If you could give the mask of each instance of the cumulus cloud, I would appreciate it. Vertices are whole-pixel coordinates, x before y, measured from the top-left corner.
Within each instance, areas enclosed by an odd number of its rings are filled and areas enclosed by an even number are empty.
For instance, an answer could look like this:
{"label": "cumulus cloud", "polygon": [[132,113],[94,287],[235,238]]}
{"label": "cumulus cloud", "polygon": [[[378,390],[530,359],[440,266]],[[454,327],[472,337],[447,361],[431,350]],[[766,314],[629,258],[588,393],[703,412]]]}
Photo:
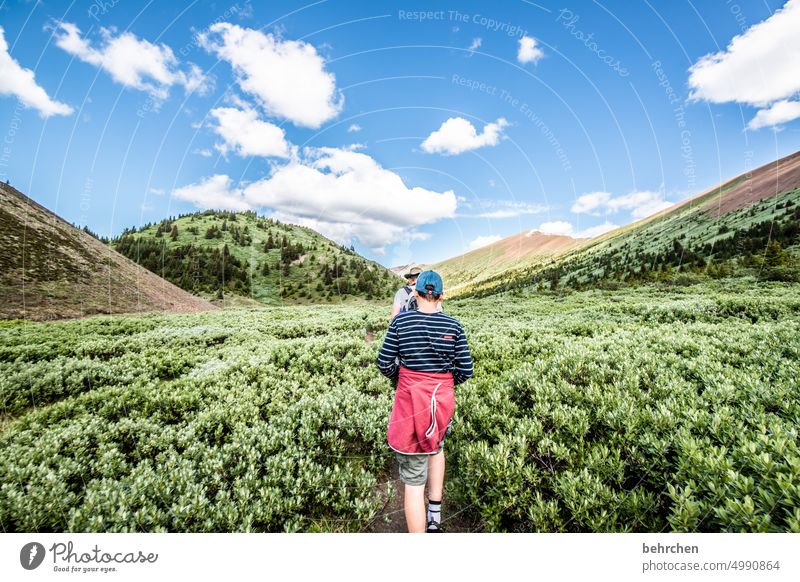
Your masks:
{"label": "cumulus cloud", "polygon": [[269,115],[290,120],[295,125],[316,128],[339,113],[343,106],[343,96],[336,86],[335,75],[325,70],[325,62],[313,45],[301,41],[283,40],[271,34],[222,22],[211,26],[208,31],[198,34],[198,42],[208,51],[229,62],[237,76],[239,87],[248,94],[254,97]]}
{"label": "cumulus cloud", "polygon": [[177,199],[188,201],[203,209],[214,209],[234,211],[243,211],[251,209],[251,205],[245,200],[242,188],[233,188],[231,178],[226,175],[216,174],[197,183],[178,188],[171,193]]}
{"label": "cumulus cloud", "polygon": [[599,216],[605,213],[615,213],[621,210],[628,210],[635,219],[644,218],[674,205],[674,203],[664,200],[661,192],[645,191],[637,191],[624,196],[614,197],[609,192],[594,192],[581,195],[572,205],[571,211],[578,214],[588,214]]}
{"label": "cumulus cloud", "polygon": [[16,97],[27,107],[36,109],[41,117],[45,118],[55,115],[69,115],[73,112],[73,108],[66,104],[51,99],[43,88],[36,83],[33,71],[21,67],[18,62],[10,56],[8,44],[5,39],[4,30],[0,25],[0,79],[0,95],[11,95]]}
{"label": "cumulus cloud", "polygon": [[456,208],[456,197],[452,191],[438,192],[418,187],[407,187],[397,174],[385,169],[368,155],[352,150],[337,148],[308,148],[302,156],[274,169],[269,177],[244,185],[234,186],[228,176],[218,175],[176,190],[174,196],[192,202],[202,208],[218,208],[236,210],[262,208],[272,209],[279,220],[309,226],[340,243],[348,243],[355,237],[378,253],[387,245],[413,234],[419,226],[454,216]]}
{"label": "cumulus cloud", "polygon": [[544,234],[568,236],[575,238],[593,238],[620,227],[608,221],[598,225],[579,231],[575,231],[573,225],[566,221],[552,221],[543,223],[538,228],[529,232],[526,236],[529,236],[537,232]]}
{"label": "cumulus cloud", "polygon": [[482,43],[482,39],[479,37],[475,38],[474,38],[467,50],[471,52],[475,51],[476,50],[481,47]]}
{"label": "cumulus cloud", "polygon": [[362,129],[360,125],[354,123],[349,126],[347,130],[348,132],[352,133],[361,131]]}
{"label": "cumulus cloud", "polygon": [[601,235],[605,233],[619,228],[619,225],[607,221],[602,224],[587,228],[575,234],[575,238],[593,238]]}
{"label": "cumulus cloud", "polygon": [[258,156],[288,158],[291,148],[285,137],[285,133],[283,129],[271,123],[259,119],[257,112],[251,109],[241,109],[225,107],[212,109],[209,114],[218,122],[212,129],[224,140],[214,147],[224,155],[231,150],[241,156]]}
{"label": "cumulus cloud", "polygon": [[794,101],[783,100],[774,103],[769,108],[765,109],[759,110],[756,115],[748,124],[748,128],[753,129],[758,129],[769,126],[778,126],[798,118],[800,118],[800,102]]}
{"label": "cumulus cloud", "polygon": [[537,42],[535,38],[527,36],[523,36],[519,41],[517,60],[523,65],[531,62],[535,63],[544,56],[543,51],[537,46]]}
{"label": "cumulus cloud", "polygon": [[485,146],[495,146],[503,135],[503,129],[509,125],[506,119],[500,118],[496,121],[485,125],[480,135],[469,120],[459,117],[448,119],[425,139],[421,145],[422,149],[428,153],[440,153],[446,155],[454,155]]}
{"label": "cumulus cloud", "polygon": [[608,202],[612,197],[611,193],[598,191],[581,195],[573,204],[570,210],[575,213],[580,213],[599,214],[598,210],[608,203]]}
{"label": "cumulus cloud", "polygon": [[497,242],[503,238],[496,235],[488,235],[486,236],[479,236],[472,240],[468,245],[469,250],[474,250]]}
{"label": "cumulus cloud", "polygon": [[117,82],[125,86],[148,92],[157,100],[165,100],[168,96],[170,87],[174,85],[183,86],[186,92],[204,93],[209,89],[211,82],[196,65],[189,63],[182,69],[171,48],[164,44],[156,45],[127,32],[116,34],[113,29],[101,28],[102,44],[94,48],[86,38],[82,38],[80,29],[74,23],[56,22],[55,42],[58,47],[81,60],[104,70]]}
{"label": "cumulus cloud", "polygon": [[662,194],[658,192],[646,191],[638,191],[624,196],[613,198],[608,201],[607,205],[610,212],[616,212],[622,209],[629,210],[634,218],[640,219],[649,216],[674,205],[674,203],[664,200]]}
{"label": "cumulus cloud", "polygon": [[[690,99],[704,100],[714,103],[735,102],[762,108],[748,126],[754,129],[787,121],[788,111],[793,111],[795,106],[790,104],[779,105],[775,102],[784,102],[800,93],[800,40],[800,0],[789,0],[783,7],[767,19],[752,26],[743,33],[734,37],[724,51],[704,56],[689,69]],[[773,103],[778,106],[777,112],[771,112]]]}
{"label": "cumulus cloud", "polygon": [[570,236],[573,232],[573,226],[571,223],[564,221],[549,221],[541,224],[537,230],[544,234]]}

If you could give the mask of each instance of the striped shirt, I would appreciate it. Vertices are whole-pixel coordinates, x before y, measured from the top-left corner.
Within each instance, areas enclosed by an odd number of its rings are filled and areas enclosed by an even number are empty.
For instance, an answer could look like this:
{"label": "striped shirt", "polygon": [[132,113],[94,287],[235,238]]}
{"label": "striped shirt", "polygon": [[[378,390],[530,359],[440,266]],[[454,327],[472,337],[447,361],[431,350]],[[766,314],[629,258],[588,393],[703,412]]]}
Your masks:
{"label": "striped shirt", "polygon": [[401,365],[412,370],[426,372],[452,372],[455,384],[462,383],[473,376],[473,364],[464,330],[456,319],[441,312],[427,313],[416,311],[407,311],[399,314],[393,319],[388,329],[376,363],[381,372],[389,378],[396,378],[399,372],[398,357]]}

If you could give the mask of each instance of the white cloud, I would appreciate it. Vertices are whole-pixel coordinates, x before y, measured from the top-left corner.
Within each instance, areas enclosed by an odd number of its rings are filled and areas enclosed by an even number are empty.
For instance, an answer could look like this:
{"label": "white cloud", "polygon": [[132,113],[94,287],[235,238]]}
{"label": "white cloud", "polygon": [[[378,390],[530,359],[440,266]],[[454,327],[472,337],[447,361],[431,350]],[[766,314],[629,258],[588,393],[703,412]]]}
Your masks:
{"label": "white cloud", "polygon": [[73,108],[66,104],[51,99],[43,88],[36,83],[33,71],[21,67],[18,62],[9,55],[9,48],[4,35],[4,29],[0,25],[0,79],[0,95],[12,95],[16,97],[27,107],[36,109],[43,118],[53,115],[69,115],[73,112]]}
{"label": "white cloud", "polygon": [[348,243],[355,237],[377,252],[386,245],[409,236],[417,238],[426,236],[414,230],[419,226],[454,216],[456,208],[456,197],[452,191],[437,192],[418,187],[408,188],[397,174],[383,168],[372,157],[359,152],[336,148],[308,149],[303,152],[304,156],[274,169],[270,176],[247,185],[234,187],[229,176],[216,175],[175,191],[174,196],[192,202],[202,208],[218,208],[236,210],[263,208],[272,209],[278,219],[310,227],[341,243]]}
{"label": "white cloud", "polygon": [[612,199],[608,201],[607,206],[610,212],[616,212],[621,209],[630,210],[633,217],[639,219],[649,216],[674,205],[672,202],[665,201],[661,193],[649,191],[638,191],[630,194]]}
{"label": "white cloud", "polygon": [[598,191],[581,195],[573,204],[570,210],[575,213],[585,213],[599,215],[598,209],[606,205],[613,195],[607,192]]}
{"label": "white cloud", "polygon": [[593,238],[605,233],[619,228],[619,226],[607,221],[599,225],[582,230],[575,234],[575,238]]}
{"label": "white cloud", "polygon": [[203,157],[209,158],[213,156],[213,152],[210,149],[206,148],[199,148],[192,151],[192,154],[199,155]]}
{"label": "white cloud", "polygon": [[283,40],[271,34],[223,22],[212,25],[208,32],[198,34],[198,41],[205,49],[230,63],[238,78],[238,83],[242,90],[255,97],[268,115],[288,119],[297,125],[316,128],[339,113],[343,106],[343,96],[336,87],[335,76],[326,70],[324,61],[313,45],[300,41]]}
{"label": "white cloud", "polygon": [[768,126],[776,126],[791,121],[800,117],[800,102],[796,101],[791,101],[784,100],[773,103],[768,109],[759,110],[754,118],[748,124],[748,128],[753,130]]}
{"label": "white cloud", "polygon": [[[778,101],[786,100],[800,93],[800,42],[800,0],[789,0],[783,7],[767,19],[752,26],[743,33],[734,37],[724,51],[704,56],[689,69],[690,99],[703,100],[715,103],[735,102],[765,108]],[[768,118],[780,119],[780,114],[767,112],[750,121],[751,129],[774,124],[764,122]],[[784,105],[779,108],[785,113],[788,107]]]}
{"label": "white cloud", "polygon": [[467,50],[471,52],[475,51],[476,50],[481,47],[482,43],[482,39],[479,37],[475,38],[474,38]]}
{"label": "white cloud", "polygon": [[615,213],[621,210],[629,210],[634,218],[640,219],[651,215],[674,205],[674,203],[664,200],[662,193],[650,191],[637,191],[624,196],[614,197],[609,192],[593,192],[581,195],[571,207],[571,211],[578,214],[588,214],[599,216],[605,213]]}
{"label": "white cloud", "polygon": [[485,126],[479,135],[476,129],[468,120],[460,117],[446,119],[439,129],[431,133],[421,144],[422,149],[428,153],[441,153],[445,155],[454,155],[485,146],[493,146],[497,144],[503,133],[503,129],[509,125],[506,119],[500,118],[496,121]]}
{"label": "white cloud", "polygon": [[349,126],[347,130],[348,132],[352,133],[361,131],[362,129],[360,125],[354,123]]}
{"label": "white cloud", "polygon": [[251,109],[240,109],[224,107],[212,109],[209,114],[217,120],[218,124],[212,128],[225,141],[215,146],[224,156],[230,149],[240,156],[258,156],[288,158],[291,148],[285,137],[285,133],[283,129],[271,123],[260,120],[257,112]]}
{"label": "white cloud", "polygon": [[202,94],[208,90],[211,82],[195,64],[188,63],[184,71],[178,68],[180,63],[169,46],[163,44],[157,45],[138,38],[130,32],[123,32],[115,36],[115,30],[103,28],[100,31],[103,40],[100,48],[92,47],[88,40],[80,37],[80,29],[74,24],[66,22],[56,22],[55,42],[61,49],[85,62],[103,69],[117,82],[125,86],[148,92],[156,99],[161,101],[167,98],[171,85],[182,85],[187,93],[194,91]]}
{"label": "white cloud", "polygon": [[171,194],[176,198],[191,202],[202,209],[214,209],[236,211],[251,210],[251,206],[244,198],[242,188],[232,188],[232,180],[226,175],[217,174],[193,184],[174,190]]}
{"label": "white cloud", "polygon": [[523,36],[519,41],[519,45],[517,59],[521,64],[526,64],[531,62],[535,63],[544,56],[543,52],[537,45],[536,39],[528,36]]}
{"label": "white cloud", "polygon": [[573,231],[573,227],[571,223],[564,221],[551,221],[542,223],[537,230],[544,234],[558,235],[571,236]]}
{"label": "white cloud", "polygon": [[475,216],[481,218],[501,219],[510,218],[526,215],[538,214],[548,211],[548,206],[539,204],[532,204],[510,200],[481,200],[478,205],[484,210]]}
{"label": "white cloud", "polygon": [[375,247],[399,239],[405,229],[453,216],[456,208],[456,200],[453,191],[439,193],[417,187],[408,189],[398,175],[381,167],[374,159],[363,153],[334,148],[320,148],[306,151],[305,163],[293,162],[275,170],[270,178],[256,182],[247,188],[247,197],[254,205],[269,207],[302,217],[350,225],[352,233],[368,246]]}
{"label": "white cloud", "polygon": [[163,196],[165,193],[165,189],[152,187],[149,189],[149,193],[159,196]]}
{"label": "white cloud", "polygon": [[495,243],[502,239],[502,237],[495,235],[489,235],[487,236],[479,236],[471,241],[468,245],[469,250],[473,250],[479,248]]}
{"label": "white cloud", "polygon": [[579,231],[574,231],[573,225],[566,221],[552,221],[543,223],[536,229],[530,231],[525,236],[529,236],[537,232],[544,234],[568,236],[575,238],[593,238],[620,227],[608,221],[598,225]]}

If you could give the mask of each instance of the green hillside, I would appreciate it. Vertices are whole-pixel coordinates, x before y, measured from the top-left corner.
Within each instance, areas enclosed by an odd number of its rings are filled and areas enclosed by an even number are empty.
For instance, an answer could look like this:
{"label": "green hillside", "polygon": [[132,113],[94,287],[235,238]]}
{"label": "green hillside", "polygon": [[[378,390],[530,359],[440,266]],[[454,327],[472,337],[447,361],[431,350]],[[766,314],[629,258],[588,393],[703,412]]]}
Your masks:
{"label": "green hillside", "polygon": [[389,299],[403,281],[380,265],[361,257],[352,249],[338,245],[309,228],[287,224],[259,216],[252,212],[222,212],[209,210],[168,219],[136,229],[128,229],[109,243],[115,250],[185,290],[230,305],[245,305],[254,301],[265,304],[326,302],[354,299]]}
{"label": "green hillside", "polygon": [[[657,282],[738,276],[752,276],[760,279],[794,281],[800,278],[800,177],[794,170],[799,158],[796,154],[735,179],[653,216],[605,234],[579,247],[552,257],[538,265],[511,269],[462,288],[457,295],[482,296],[530,286],[556,288],[567,285],[575,288],[616,286],[622,283]],[[777,177],[772,185],[765,182],[771,174]]]}
{"label": "green hillside", "polygon": [[447,283],[448,293],[458,294],[459,289],[467,288],[494,276],[514,270],[539,267],[551,259],[586,243],[588,239],[577,239],[566,236],[546,234],[529,230],[435,264],[429,267],[439,272]]}

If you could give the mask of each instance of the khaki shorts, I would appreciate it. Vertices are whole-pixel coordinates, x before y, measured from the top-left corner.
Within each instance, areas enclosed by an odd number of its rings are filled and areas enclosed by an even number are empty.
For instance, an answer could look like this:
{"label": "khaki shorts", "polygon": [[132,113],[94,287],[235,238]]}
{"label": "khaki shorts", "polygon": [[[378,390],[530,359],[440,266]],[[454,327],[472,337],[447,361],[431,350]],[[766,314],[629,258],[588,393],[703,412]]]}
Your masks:
{"label": "khaki shorts", "polygon": [[[426,484],[428,475],[429,458],[434,454],[406,454],[395,452],[395,456],[399,465],[399,472],[401,481],[406,484],[416,486]],[[437,454],[443,452],[444,437],[440,442]],[[452,421],[448,426],[445,435],[450,434],[452,427]]]}

